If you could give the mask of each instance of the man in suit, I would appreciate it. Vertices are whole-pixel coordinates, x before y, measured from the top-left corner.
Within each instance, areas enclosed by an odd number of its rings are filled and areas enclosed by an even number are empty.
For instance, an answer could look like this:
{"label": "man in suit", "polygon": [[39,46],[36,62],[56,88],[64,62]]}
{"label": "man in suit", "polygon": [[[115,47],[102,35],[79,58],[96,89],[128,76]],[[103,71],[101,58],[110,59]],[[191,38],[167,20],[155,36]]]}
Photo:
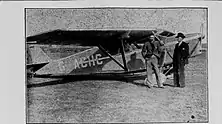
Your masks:
{"label": "man in suit", "polygon": [[160,57],[160,44],[161,46],[160,42],[155,40],[155,36],[153,35],[151,35],[150,38],[150,40],[143,45],[142,51],[142,55],[145,60],[145,63],[147,71],[147,77],[145,81],[145,84],[149,87],[153,87],[154,82],[153,79],[152,74],[154,71],[154,73],[156,77],[157,84],[159,88],[163,88],[163,85],[161,81],[160,71],[158,66],[158,62]]}
{"label": "man in suit", "polygon": [[185,37],[183,33],[178,33],[176,37],[178,41],[178,42],[175,46],[173,57],[173,61],[174,75],[174,86],[177,87],[185,87],[185,79],[184,68],[185,64],[188,64],[189,48],[189,47],[188,43],[184,42],[183,40]]}

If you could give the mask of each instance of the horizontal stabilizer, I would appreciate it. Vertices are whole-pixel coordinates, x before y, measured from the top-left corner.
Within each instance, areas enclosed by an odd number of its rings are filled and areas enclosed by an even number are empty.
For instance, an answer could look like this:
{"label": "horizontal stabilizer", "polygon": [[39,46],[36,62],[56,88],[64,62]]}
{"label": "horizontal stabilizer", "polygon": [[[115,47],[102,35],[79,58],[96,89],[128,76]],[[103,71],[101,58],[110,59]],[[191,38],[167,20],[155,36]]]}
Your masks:
{"label": "horizontal stabilizer", "polygon": [[45,63],[31,64],[27,64],[26,66],[28,71],[31,72],[35,72],[43,67],[50,62],[47,62]]}

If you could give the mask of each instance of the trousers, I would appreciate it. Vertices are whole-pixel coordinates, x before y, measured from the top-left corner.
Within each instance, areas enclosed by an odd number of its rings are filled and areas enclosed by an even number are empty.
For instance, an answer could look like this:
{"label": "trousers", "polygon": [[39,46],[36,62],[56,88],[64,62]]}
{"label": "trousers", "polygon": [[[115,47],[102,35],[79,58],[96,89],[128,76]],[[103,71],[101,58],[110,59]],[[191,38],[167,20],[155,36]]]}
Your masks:
{"label": "trousers", "polygon": [[146,58],[145,64],[146,64],[147,75],[147,79],[150,84],[154,84],[155,82],[152,76],[153,72],[155,74],[156,80],[158,87],[162,87],[163,85],[160,80],[161,80],[160,73],[160,71],[158,67],[158,59],[157,57],[153,55],[154,56],[149,57],[151,58]]}
{"label": "trousers", "polygon": [[185,66],[184,62],[183,62],[179,63],[179,64],[174,66],[174,86],[179,87],[185,87],[185,75],[184,70],[185,72],[184,66]]}

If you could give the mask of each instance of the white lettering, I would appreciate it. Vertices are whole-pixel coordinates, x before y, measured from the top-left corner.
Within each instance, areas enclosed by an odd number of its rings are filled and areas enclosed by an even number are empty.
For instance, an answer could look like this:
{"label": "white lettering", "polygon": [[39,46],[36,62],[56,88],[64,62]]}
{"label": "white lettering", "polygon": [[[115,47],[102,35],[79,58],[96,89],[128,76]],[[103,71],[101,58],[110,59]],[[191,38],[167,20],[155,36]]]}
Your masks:
{"label": "white lettering", "polygon": [[81,60],[80,64],[81,62],[81,67],[85,68],[86,66],[87,68],[87,64],[85,62],[86,57],[83,57],[79,59]]}
{"label": "white lettering", "polygon": [[101,58],[101,54],[95,54],[95,56],[93,55],[85,57],[80,57],[82,58],[76,59],[74,61],[74,69],[80,68],[84,68],[94,66],[103,64],[103,61],[98,59]]}
{"label": "white lettering", "polygon": [[96,58],[95,56],[97,64],[99,65],[103,64],[103,61],[100,61],[99,63],[99,59],[101,56],[101,54],[96,54]]}
{"label": "white lettering", "polygon": [[59,70],[63,72],[65,71],[64,61],[63,63],[63,61],[59,61],[58,66],[59,64]]}
{"label": "white lettering", "polygon": [[92,65],[95,66],[95,60],[93,55],[90,57],[93,58],[89,61],[92,62]]}
{"label": "white lettering", "polygon": [[75,59],[74,62],[74,69],[78,68],[76,67],[80,68],[79,65],[79,63],[77,59]]}
{"label": "white lettering", "polygon": [[91,56],[87,56],[88,63],[91,68],[90,57]]}

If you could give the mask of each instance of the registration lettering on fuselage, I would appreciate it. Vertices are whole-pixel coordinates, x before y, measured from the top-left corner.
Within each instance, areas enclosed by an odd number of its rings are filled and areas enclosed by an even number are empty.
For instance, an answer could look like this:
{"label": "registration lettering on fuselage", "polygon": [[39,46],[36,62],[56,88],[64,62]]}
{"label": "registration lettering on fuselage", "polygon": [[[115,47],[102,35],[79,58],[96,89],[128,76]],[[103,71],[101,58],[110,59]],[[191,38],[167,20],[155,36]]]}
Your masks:
{"label": "registration lettering on fuselage", "polygon": [[100,59],[102,55],[100,54],[97,54],[93,55],[85,57],[81,57],[77,59],[74,60],[74,69],[78,69],[83,68],[90,67],[103,64],[103,61],[99,60]]}

